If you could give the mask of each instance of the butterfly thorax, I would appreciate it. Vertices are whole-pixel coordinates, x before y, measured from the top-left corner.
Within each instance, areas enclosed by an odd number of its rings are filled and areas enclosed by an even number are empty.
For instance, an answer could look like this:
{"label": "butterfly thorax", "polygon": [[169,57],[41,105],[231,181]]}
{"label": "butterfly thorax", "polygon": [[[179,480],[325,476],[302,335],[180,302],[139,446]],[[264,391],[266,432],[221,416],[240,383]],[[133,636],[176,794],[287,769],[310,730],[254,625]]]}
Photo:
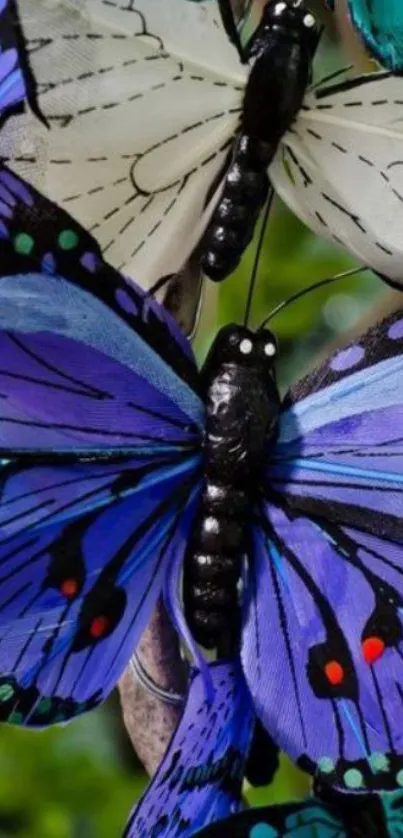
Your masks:
{"label": "butterfly thorax", "polygon": [[267,4],[260,24],[248,48],[247,57],[252,66],[245,92],[242,122],[242,132],[268,144],[268,164],[274,155],[279,141],[289,128],[302,105],[304,96],[312,74],[312,63],[317,44],[318,36],[314,18],[303,4],[298,5],[293,2],[280,2]]}
{"label": "butterfly thorax", "polygon": [[315,18],[299,0],[286,0],[267,4],[260,24],[249,46],[246,57],[252,66],[245,91],[240,131],[235,143],[222,194],[204,238],[202,263],[205,273],[214,280],[220,280],[234,270],[245,248],[252,237],[256,221],[268,194],[268,179],[267,170],[274,158],[281,138],[290,127],[302,105],[305,92],[311,78],[312,62],[318,40]]}
{"label": "butterfly thorax", "polygon": [[274,337],[267,331],[255,335],[245,328],[230,326],[220,332],[201,372],[205,394],[206,416],[204,447],[204,485],[197,519],[185,563],[184,591],[186,616],[197,641],[208,648],[215,648],[222,637],[236,635],[238,616],[238,584],[243,556],[247,550],[248,522],[261,480],[261,474],[267,448],[276,432],[280,401],[273,373],[273,359],[276,353]]}

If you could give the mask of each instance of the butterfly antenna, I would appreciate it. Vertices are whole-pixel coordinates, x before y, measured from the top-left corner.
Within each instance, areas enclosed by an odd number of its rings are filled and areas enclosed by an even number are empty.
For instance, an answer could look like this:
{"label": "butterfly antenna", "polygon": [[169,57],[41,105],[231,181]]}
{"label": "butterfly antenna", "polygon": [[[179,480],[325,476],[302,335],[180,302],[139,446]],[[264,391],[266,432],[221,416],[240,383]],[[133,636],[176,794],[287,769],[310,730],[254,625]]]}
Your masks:
{"label": "butterfly antenna", "polygon": [[148,289],[146,293],[145,297],[153,296],[162,288],[170,282],[172,278],[175,274],[168,274],[160,278]]}
{"label": "butterfly antenna", "polygon": [[175,692],[167,690],[157,685],[147,671],[136,652],[135,651],[130,661],[130,669],[135,678],[147,692],[157,699],[171,705],[178,706],[183,704],[185,696]]}
{"label": "butterfly antenna", "polygon": [[268,220],[273,202],[274,192],[270,186],[270,191],[268,196],[264,213],[258,241],[256,249],[254,261],[250,279],[244,317],[244,326],[247,326],[249,321],[251,310],[252,301],[257,279],[257,275],[262,248]]}
{"label": "butterfly antenna", "polygon": [[346,75],[353,70],[354,66],[353,64],[347,66],[337,70],[323,77],[310,88],[314,91],[321,88],[326,85],[335,80],[341,77]]}
{"label": "butterfly antenna", "polygon": [[231,6],[230,0],[218,0],[218,5],[223,25],[229,39],[232,44],[234,45],[238,52],[240,59],[243,64],[247,63],[246,55],[240,37]]}
{"label": "butterfly antenna", "polygon": [[339,281],[345,278],[355,275],[364,271],[371,270],[366,266],[361,266],[344,271],[331,277],[327,277],[297,292],[281,303],[274,308],[267,318],[265,318],[259,327],[258,331],[262,330],[271,320],[292,303],[298,300],[313,291]]}

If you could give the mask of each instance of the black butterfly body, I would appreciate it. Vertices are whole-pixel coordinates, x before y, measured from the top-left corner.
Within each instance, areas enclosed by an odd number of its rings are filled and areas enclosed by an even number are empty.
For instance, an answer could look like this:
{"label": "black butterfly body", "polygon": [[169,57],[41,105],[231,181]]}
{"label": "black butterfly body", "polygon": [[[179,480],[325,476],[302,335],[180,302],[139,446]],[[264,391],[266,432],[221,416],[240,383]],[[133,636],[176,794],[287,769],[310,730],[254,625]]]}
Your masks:
{"label": "black butterfly body", "polygon": [[224,181],[222,194],[204,237],[201,262],[204,271],[212,280],[221,280],[234,270],[253,235],[255,225],[268,194],[269,184],[268,168],[274,159],[279,143],[301,108],[304,96],[312,75],[312,63],[318,42],[318,34],[314,17],[299,0],[282,0],[266,5],[259,25],[242,56],[244,61],[252,65],[246,86],[241,114],[240,131],[234,143],[231,162]]}
{"label": "black butterfly body", "polygon": [[187,619],[197,642],[208,648],[216,647],[223,636],[237,636],[238,610],[238,585],[244,551],[248,552],[246,541],[246,527],[262,476],[265,451],[275,434],[280,408],[280,397],[275,383],[273,363],[277,345],[271,332],[264,330],[255,334],[243,327],[229,326],[223,328],[216,337],[201,373],[205,406],[204,465],[203,491],[192,537],[185,559],[184,572],[184,603]]}

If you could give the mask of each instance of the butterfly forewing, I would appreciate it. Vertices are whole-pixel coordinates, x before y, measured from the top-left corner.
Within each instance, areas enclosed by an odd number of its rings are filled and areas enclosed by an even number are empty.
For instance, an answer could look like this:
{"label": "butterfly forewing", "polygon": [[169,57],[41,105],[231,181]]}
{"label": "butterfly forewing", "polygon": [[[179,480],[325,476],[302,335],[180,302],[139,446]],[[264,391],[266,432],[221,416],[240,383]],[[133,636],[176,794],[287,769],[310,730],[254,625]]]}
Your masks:
{"label": "butterfly forewing", "polygon": [[238,85],[244,74],[242,68],[236,79],[238,60],[235,50],[227,43],[214,2],[199,4],[176,0],[168,6],[160,1],[106,4],[98,0],[78,4],[38,2],[34,15],[29,1],[19,0],[20,16],[37,90],[37,103],[43,118],[39,120],[28,104],[25,115],[9,121],[2,135],[2,153],[12,168],[70,211],[93,232],[109,262],[147,285],[181,268],[202,235],[210,214],[211,187],[225,163],[229,145],[237,124],[242,95]]}

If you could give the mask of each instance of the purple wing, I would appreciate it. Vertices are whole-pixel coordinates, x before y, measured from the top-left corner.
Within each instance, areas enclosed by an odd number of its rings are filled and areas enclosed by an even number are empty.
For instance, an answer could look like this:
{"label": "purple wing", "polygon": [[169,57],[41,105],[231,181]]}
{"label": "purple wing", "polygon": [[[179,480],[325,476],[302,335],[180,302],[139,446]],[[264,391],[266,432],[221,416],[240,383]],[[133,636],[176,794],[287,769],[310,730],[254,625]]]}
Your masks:
{"label": "purple wing", "polygon": [[30,76],[28,66],[26,62],[17,13],[14,0],[0,0],[0,126],[8,115],[21,106],[27,96],[27,83]]}
{"label": "purple wing", "polygon": [[239,810],[241,806],[241,791],[246,759],[252,736],[254,720],[250,699],[239,661],[212,663],[209,668],[212,682],[213,692],[211,700],[207,698],[205,681],[199,672],[193,672],[183,716],[175,733],[160,767],[140,802],[133,811],[125,833],[126,838],[149,838],[152,834],[162,838],[186,838],[205,826]]}
{"label": "purple wing", "polygon": [[106,697],[124,668],[170,572],[170,563],[182,556],[198,490],[198,451],[203,422],[203,406],[197,394],[198,376],[191,350],[170,318],[138,288],[130,286],[102,261],[99,251],[90,236],[68,216],[5,169],[0,169],[0,450],[4,466],[0,474],[1,503],[0,522],[0,718],[28,724],[46,724],[81,712]]}
{"label": "purple wing", "polygon": [[256,529],[250,593],[246,610],[243,658],[246,675],[260,717],[277,742],[307,769],[344,790],[392,789],[403,784],[403,736],[401,722],[403,703],[403,371],[403,321],[401,313],[393,315],[356,344],[335,354],[326,365],[303,382],[285,404],[278,441],[271,455],[266,488],[267,501],[260,513]]}
{"label": "purple wing", "polygon": [[0,277],[35,273],[56,278],[63,277],[70,285],[79,287],[97,301],[103,304],[127,326],[156,354],[164,360],[180,379],[197,392],[198,386],[198,375],[190,345],[168,312],[132,281],[128,283],[123,277],[103,260],[99,246],[93,237],[67,213],[5,167],[0,166]]}
{"label": "purple wing", "polygon": [[192,464],[168,465],[163,460],[150,471],[148,463],[140,458],[117,463],[91,464],[23,469],[6,465],[0,528],[0,718],[10,722],[40,726],[67,719],[92,707],[107,696],[124,669],[149,618],[172,562],[183,556],[194,512],[196,473]]}
{"label": "purple wing", "polygon": [[52,453],[122,447],[131,449],[142,444],[155,445],[163,439],[168,445],[193,443],[203,422],[203,407],[197,395],[198,375],[190,347],[164,309],[106,265],[91,237],[70,217],[3,168],[0,172],[0,445],[4,452],[34,449]]}

